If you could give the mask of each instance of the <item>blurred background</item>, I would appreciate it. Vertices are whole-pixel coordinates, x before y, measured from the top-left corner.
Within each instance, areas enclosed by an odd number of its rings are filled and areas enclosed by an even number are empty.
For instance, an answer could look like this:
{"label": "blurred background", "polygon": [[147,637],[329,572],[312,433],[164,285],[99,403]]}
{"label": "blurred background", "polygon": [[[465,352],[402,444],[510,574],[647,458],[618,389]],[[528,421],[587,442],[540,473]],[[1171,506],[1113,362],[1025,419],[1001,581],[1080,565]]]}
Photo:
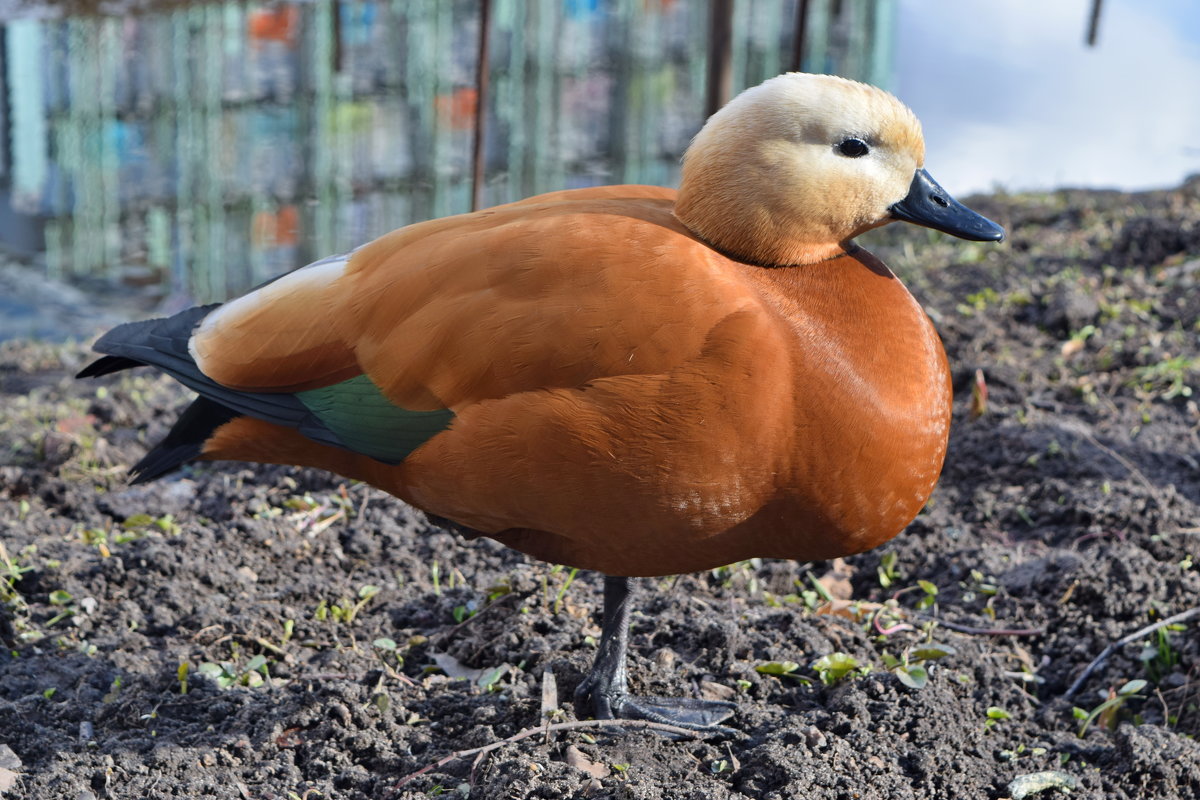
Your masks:
{"label": "blurred background", "polygon": [[[280,272],[355,245],[401,225],[561,188],[628,182],[675,185],[682,152],[707,115],[735,92],[791,68],[839,74],[887,87],[912,106],[925,125],[930,171],[955,194],[1002,190],[1047,190],[1066,185],[1137,189],[1177,184],[1200,167],[1200,6],[1193,0],[719,0],[443,0],[313,0],[306,2],[160,3],[144,6],[0,1],[0,252],[41,276],[138,298],[163,309],[228,298]],[[20,282],[0,275],[0,315],[26,313],[3,295]]]}

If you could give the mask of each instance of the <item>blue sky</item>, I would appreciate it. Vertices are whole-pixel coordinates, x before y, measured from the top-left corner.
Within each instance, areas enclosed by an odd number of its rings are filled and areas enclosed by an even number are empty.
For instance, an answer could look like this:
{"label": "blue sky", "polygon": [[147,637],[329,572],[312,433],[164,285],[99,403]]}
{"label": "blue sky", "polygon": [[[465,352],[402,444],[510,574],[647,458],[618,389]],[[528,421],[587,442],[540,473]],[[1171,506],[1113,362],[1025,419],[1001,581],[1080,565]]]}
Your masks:
{"label": "blue sky", "polygon": [[1137,189],[1178,185],[1188,174],[1200,173],[1200,3],[1195,0],[1105,0],[1097,48],[1086,48],[1083,41],[1092,0],[899,0],[894,91],[918,113],[926,131],[928,168],[948,190],[965,194],[1001,186],[1012,190],[1078,186]]}

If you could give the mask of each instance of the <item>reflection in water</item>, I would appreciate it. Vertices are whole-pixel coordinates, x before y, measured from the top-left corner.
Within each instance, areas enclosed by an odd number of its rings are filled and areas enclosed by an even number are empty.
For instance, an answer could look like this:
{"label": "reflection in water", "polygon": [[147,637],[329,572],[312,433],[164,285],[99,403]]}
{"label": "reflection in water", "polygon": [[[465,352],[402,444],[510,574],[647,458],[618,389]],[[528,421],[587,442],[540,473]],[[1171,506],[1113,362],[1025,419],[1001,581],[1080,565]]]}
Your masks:
{"label": "reflection in water", "polygon": [[[353,246],[407,222],[470,210],[479,25],[479,0],[428,3],[319,1],[258,6],[237,2],[189,7],[130,16],[11,21],[5,28],[4,88],[10,100],[8,152],[0,153],[0,189],[8,184],[10,206],[0,207],[0,236],[11,245],[43,249],[52,275],[102,275],[153,284],[200,301],[225,298],[286,269]],[[493,0],[491,25],[483,206],[553,189],[617,182],[675,183],[682,150],[703,119],[709,4],[653,0],[565,0],[557,4]],[[805,66],[886,83],[886,56],[891,27],[887,0],[812,2]],[[797,0],[756,0],[734,4],[733,90],[785,70],[791,58]]]}

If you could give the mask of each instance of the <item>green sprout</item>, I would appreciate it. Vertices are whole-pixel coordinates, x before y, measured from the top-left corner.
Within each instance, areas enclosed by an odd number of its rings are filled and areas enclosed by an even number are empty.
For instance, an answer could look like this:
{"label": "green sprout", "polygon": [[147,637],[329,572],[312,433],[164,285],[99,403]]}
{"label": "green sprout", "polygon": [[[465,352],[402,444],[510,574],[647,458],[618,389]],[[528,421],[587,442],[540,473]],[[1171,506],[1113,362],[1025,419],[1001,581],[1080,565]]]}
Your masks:
{"label": "green sprout", "polygon": [[1148,685],[1146,680],[1136,679],[1127,682],[1117,690],[1110,690],[1109,695],[1105,700],[1089,712],[1079,707],[1074,707],[1072,711],[1074,717],[1082,722],[1077,734],[1079,738],[1083,738],[1088,728],[1094,720],[1099,719],[1102,724],[1109,729],[1115,729],[1118,719],[1118,713],[1122,706],[1129,700],[1140,695],[1136,694]]}
{"label": "green sprout", "polygon": [[928,683],[928,671],[924,664],[953,654],[957,652],[951,646],[932,643],[905,650],[899,658],[887,653],[882,654],[885,668],[892,672],[905,685],[913,689],[923,689]]}
{"label": "green sprout", "polygon": [[902,577],[896,568],[897,556],[894,551],[888,551],[882,555],[879,565],[877,569],[879,582],[882,588],[887,589],[893,585]]}
{"label": "green sprout", "polygon": [[821,657],[812,663],[812,669],[817,672],[819,678],[824,685],[831,686],[848,677],[867,674],[871,668],[869,664],[861,664],[855,657],[843,652],[834,652]]}

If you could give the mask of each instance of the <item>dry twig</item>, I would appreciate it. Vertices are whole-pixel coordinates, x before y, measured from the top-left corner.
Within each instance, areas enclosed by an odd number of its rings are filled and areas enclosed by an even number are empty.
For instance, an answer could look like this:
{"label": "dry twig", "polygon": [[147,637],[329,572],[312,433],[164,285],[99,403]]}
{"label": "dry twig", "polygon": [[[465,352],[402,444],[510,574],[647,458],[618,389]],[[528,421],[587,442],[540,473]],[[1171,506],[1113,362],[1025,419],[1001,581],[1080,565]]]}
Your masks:
{"label": "dry twig", "polygon": [[[539,734],[548,734],[564,731],[594,728],[617,727],[637,730],[642,729],[658,731],[679,736],[696,737],[701,733],[686,728],[643,720],[615,719],[611,720],[584,720],[544,725],[526,729],[505,739],[479,747],[454,752],[402,778],[390,788],[394,792],[417,777],[457,759],[473,755],[482,756],[496,749]],[[480,761],[477,757],[475,765]]]}
{"label": "dry twig", "polygon": [[1029,636],[1042,635],[1046,632],[1044,628],[987,628],[970,626],[945,620],[931,615],[921,614],[914,614],[918,618],[935,622],[940,626],[961,633],[973,635],[1002,636]]}
{"label": "dry twig", "polygon": [[1188,620],[1200,614],[1200,605],[1188,610],[1164,619],[1138,630],[1110,644],[1093,660],[1065,693],[1064,698],[1069,700],[1075,695],[1090,676],[1094,672],[1104,665],[1110,656],[1119,648],[1161,628]]}

